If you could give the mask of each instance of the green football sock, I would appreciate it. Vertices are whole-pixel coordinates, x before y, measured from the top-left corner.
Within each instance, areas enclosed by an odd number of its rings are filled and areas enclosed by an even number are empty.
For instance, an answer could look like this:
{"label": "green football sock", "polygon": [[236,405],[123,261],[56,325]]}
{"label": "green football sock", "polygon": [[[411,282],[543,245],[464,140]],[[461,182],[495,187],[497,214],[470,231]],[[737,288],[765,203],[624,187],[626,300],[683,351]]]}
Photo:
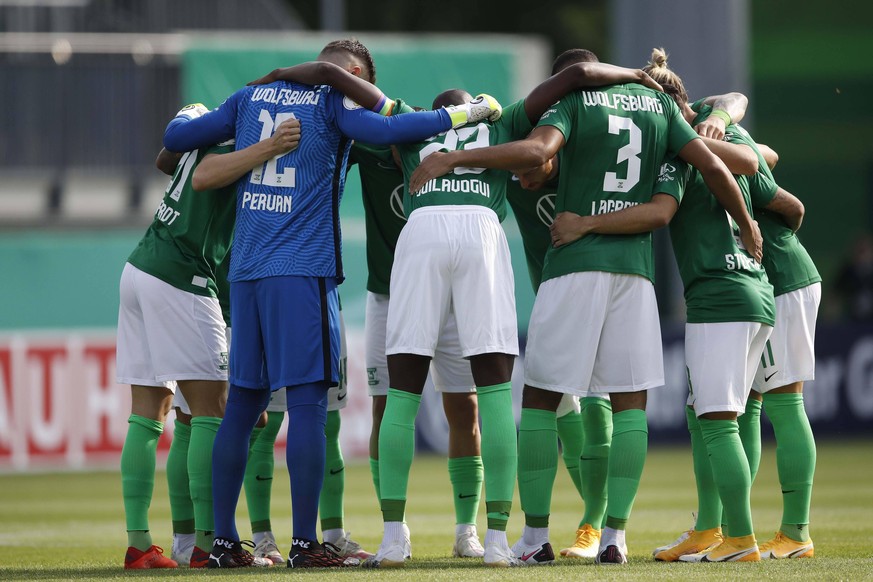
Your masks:
{"label": "green football sock", "polygon": [[719,527],[721,524],[723,509],[717,486],[714,480],[710,459],[700,426],[699,421],[692,407],[688,406],[686,410],[686,418],[691,440],[692,459],[698,498],[698,509],[696,523],[694,527],[698,532]]}
{"label": "green football sock", "polygon": [[275,442],[280,428],[285,417],[285,412],[281,411],[267,412],[268,419],[266,426],[260,429],[255,429],[258,433],[251,442],[244,479],[245,495],[253,534],[272,530],[270,517],[271,497],[274,469]]}
{"label": "green football sock", "polygon": [[510,514],[516,479],[518,462],[517,436],[512,403],[511,381],[505,383],[477,388],[482,431],[481,442],[486,498],[488,529],[505,531]]}
{"label": "green football sock", "polygon": [[182,423],[177,418],[174,423],[174,429],[173,438],[167,459],[166,472],[173,530],[173,534],[189,534],[194,533],[195,523],[193,505],[191,499],[187,464],[191,430],[190,425]]}
{"label": "green football sock", "polygon": [[143,551],[151,547],[152,541],[149,532],[148,512],[154,488],[157,443],[163,431],[163,423],[137,415],[131,414],[128,421],[129,425],[121,456],[120,467],[125,514],[129,545]]}
{"label": "green football sock", "polygon": [[753,484],[760,465],[762,444],[761,437],[761,418],[762,402],[755,399],[749,398],[746,405],[745,413],[738,417],[739,434],[750,469],[751,480]]}
{"label": "green football sock", "polygon": [[369,460],[371,475],[375,490],[376,494],[377,500],[381,500],[381,493],[379,473],[379,459],[370,458]]}
{"label": "green football sock", "polygon": [[340,445],[339,436],[341,423],[340,414],[338,410],[328,412],[325,431],[326,435],[326,459],[323,483],[319,503],[319,513],[322,531],[344,528],[343,500],[344,496],[344,461]]}
{"label": "green football sock", "polygon": [[596,529],[602,529],[606,518],[607,496],[607,481],[609,466],[609,453],[612,440],[613,422],[611,404],[608,399],[593,397],[581,398],[581,414],[583,430],[583,446],[580,458],[581,483],[585,505],[585,512],[579,524],[579,528],[587,523]]}
{"label": "green football sock", "polygon": [[525,515],[525,523],[529,528],[548,528],[552,492],[556,475],[558,462],[556,412],[522,407],[518,438],[518,483],[521,505]]}
{"label": "green football sock", "polygon": [[384,522],[403,522],[407,493],[409,476],[415,448],[415,421],[421,402],[421,395],[389,388],[387,400],[379,435],[379,463],[381,494],[381,505]]}
{"label": "green football sock", "polygon": [[448,459],[448,471],[453,490],[456,519],[456,524],[466,524],[475,525],[479,505],[483,478],[483,464],[480,456],[468,456]]}
{"label": "green football sock", "polygon": [[580,497],[584,499],[581,481],[580,464],[583,442],[583,427],[581,414],[574,412],[557,418],[557,431],[560,442],[564,464]]}
{"label": "green football sock", "polygon": [[[198,540],[203,543],[212,536],[214,529],[214,521],[212,487],[212,462],[213,444],[222,419],[217,417],[198,416],[191,419],[191,440],[188,459],[188,468],[191,496],[194,507],[195,519],[195,527],[198,534]],[[205,550],[211,548],[211,541],[209,546],[197,546]]]}
{"label": "green football sock", "polygon": [[749,466],[739,435],[739,429],[736,421],[724,420],[711,420],[700,418],[698,419],[709,456],[714,480],[717,486],[724,508],[727,530],[724,534],[735,537],[753,534],[750,501],[751,479]]}
{"label": "green football sock", "polygon": [[648,430],[645,410],[633,409],[613,414],[613,428],[612,445],[609,453],[607,486],[608,490],[608,500],[606,526],[618,530],[624,530],[632,509],[646,459]]}
{"label": "green football sock", "polygon": [[809,421],[804,409],[803,395],[799,393],[785,394],[769,394],[764,394],[764,408],[773,426],[777,443],[776,454],[777,467],[783,498],[783,514],[781,530],[788,537],[799,542],[809,541],[808,523],[812,488],[816,462],[816,447]]}

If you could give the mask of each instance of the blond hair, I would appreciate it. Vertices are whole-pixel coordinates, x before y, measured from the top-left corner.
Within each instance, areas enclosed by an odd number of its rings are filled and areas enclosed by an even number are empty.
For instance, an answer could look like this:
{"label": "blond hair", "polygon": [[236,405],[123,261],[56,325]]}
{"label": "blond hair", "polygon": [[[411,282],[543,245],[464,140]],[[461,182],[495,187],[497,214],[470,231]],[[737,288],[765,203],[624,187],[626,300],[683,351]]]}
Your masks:
{"label": "blond hair", "polygon": [[668,56],[664,48],[654,48],[649,63],[642,69],[657,82],[663,86],[667,85],[664,91],[672,96],[677,103],[681,105],[688,102],[688,96],[681,78],[673,71],[668,68],[667,64]]}

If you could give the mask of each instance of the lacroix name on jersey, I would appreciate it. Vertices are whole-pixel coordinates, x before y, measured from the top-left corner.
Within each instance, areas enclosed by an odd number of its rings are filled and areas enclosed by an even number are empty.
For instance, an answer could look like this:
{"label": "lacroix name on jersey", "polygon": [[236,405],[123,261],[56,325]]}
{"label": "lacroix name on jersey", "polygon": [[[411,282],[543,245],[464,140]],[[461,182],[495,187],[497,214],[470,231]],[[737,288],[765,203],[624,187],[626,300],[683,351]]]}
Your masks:
{"label": "lacroix name on jersey", "polygon": [[286,213],[290,213],[292,208],[292,195],[281,195],[244,192],[241,206],[242,208],[257,211],[268,211]]}
{"label": "lacroix name on jersey", "polygon": [[315,105],[319,103],[320,93],[314,90],[294,90],[286,88],[278,89],[274,87],[267,87],[265,88],[257,88],[252,92],[251,99],[252,102],[262,101],[274,104],[289,105]]}
{"label": "lacroix name on jersey", "polygon": [[640,202],[608,199],[602,199],[598,201],[596,200],[591,202],[591,215],[603,214],[620,211],[626,208],[638,205]]}

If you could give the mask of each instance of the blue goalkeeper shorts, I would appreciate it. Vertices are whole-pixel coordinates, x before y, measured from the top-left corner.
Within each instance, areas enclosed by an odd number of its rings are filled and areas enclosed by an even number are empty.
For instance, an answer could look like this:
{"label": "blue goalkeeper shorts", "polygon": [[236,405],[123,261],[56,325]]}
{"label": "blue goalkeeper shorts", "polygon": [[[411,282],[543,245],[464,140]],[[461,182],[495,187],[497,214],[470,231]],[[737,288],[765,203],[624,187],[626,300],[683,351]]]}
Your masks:
{"label": "blue goalkeeper shorts", "polygon": [[249,281],[232,282],[230,288],[231,323],[233,332],[230,350],[229,377],[231,383],[240,387],[256,389],[265,387],[265,379],[271,390],[303,384],[326,382],[332,386],[338,384],[339,374],[340,334],[337,284],[334,278],[295,276],[281,276]]}

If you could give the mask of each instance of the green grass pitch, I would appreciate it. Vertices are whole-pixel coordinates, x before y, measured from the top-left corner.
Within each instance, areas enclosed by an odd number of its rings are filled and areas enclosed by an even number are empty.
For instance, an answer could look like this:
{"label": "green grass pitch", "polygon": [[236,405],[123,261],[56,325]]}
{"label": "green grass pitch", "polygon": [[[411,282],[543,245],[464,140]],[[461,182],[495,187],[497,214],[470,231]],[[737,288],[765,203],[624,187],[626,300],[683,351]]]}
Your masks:
{"label": "green grass pitch", "polygon": [[[473,560],[450,559],[454,528],[451,490],[444,459],[425,456],[416,457],[411,478],[408,514],[415,558],[403,569],[391,571],[295,571],[293,577],[352,579],[428,580],[445,579],[502,580],[536,578],[541,581],[589,577],[614,580],[660,580],[669,579],[873,580],[873,442],[867,441],[820,443],[819,452],[810,531],[816,544],[816,556],[813,560],[773,561],[756,564],[661,564],[651,560],[651,548],[671,540],[689,526],[696,501],[688,448],[652,448],[628,530],[630,563],[623,567],[599,567],[589,562],[559,559],[558,566],[535,569],[490,570]],[[126,545],[119,475],[113,472],[0,476],[0,580],[158,580],[170,577],[254,577],[262,579],[287,579],[293,573],[285,569],[220,572],[177,570],[126,572],[121,568]],[[346,528],[368,549],[374,552],[382,536],[368,465],[355,463],[346,469]],[[761,469],[752,492],[757,539],[764,542],[778,527],[782,511],[772,443],[765,443]],[[550,536],[556,551],[572,542],[582,505],[564,469],[560,468],[553,498]],[[290,542],[290,503],[286,470],[277,469],[273,495],[273,525],[284,552]],[[151,516],[155,542],[170,551],[171,531],[165,480],[162,472],[157,481]],[[523,521],[517,496],[508,534],[511,543],[519,537]],[[238,514],[241,533],[245,536],[248,530],[244,501]],[[484,505],[479,516],[479,531],[484,535]]]}

